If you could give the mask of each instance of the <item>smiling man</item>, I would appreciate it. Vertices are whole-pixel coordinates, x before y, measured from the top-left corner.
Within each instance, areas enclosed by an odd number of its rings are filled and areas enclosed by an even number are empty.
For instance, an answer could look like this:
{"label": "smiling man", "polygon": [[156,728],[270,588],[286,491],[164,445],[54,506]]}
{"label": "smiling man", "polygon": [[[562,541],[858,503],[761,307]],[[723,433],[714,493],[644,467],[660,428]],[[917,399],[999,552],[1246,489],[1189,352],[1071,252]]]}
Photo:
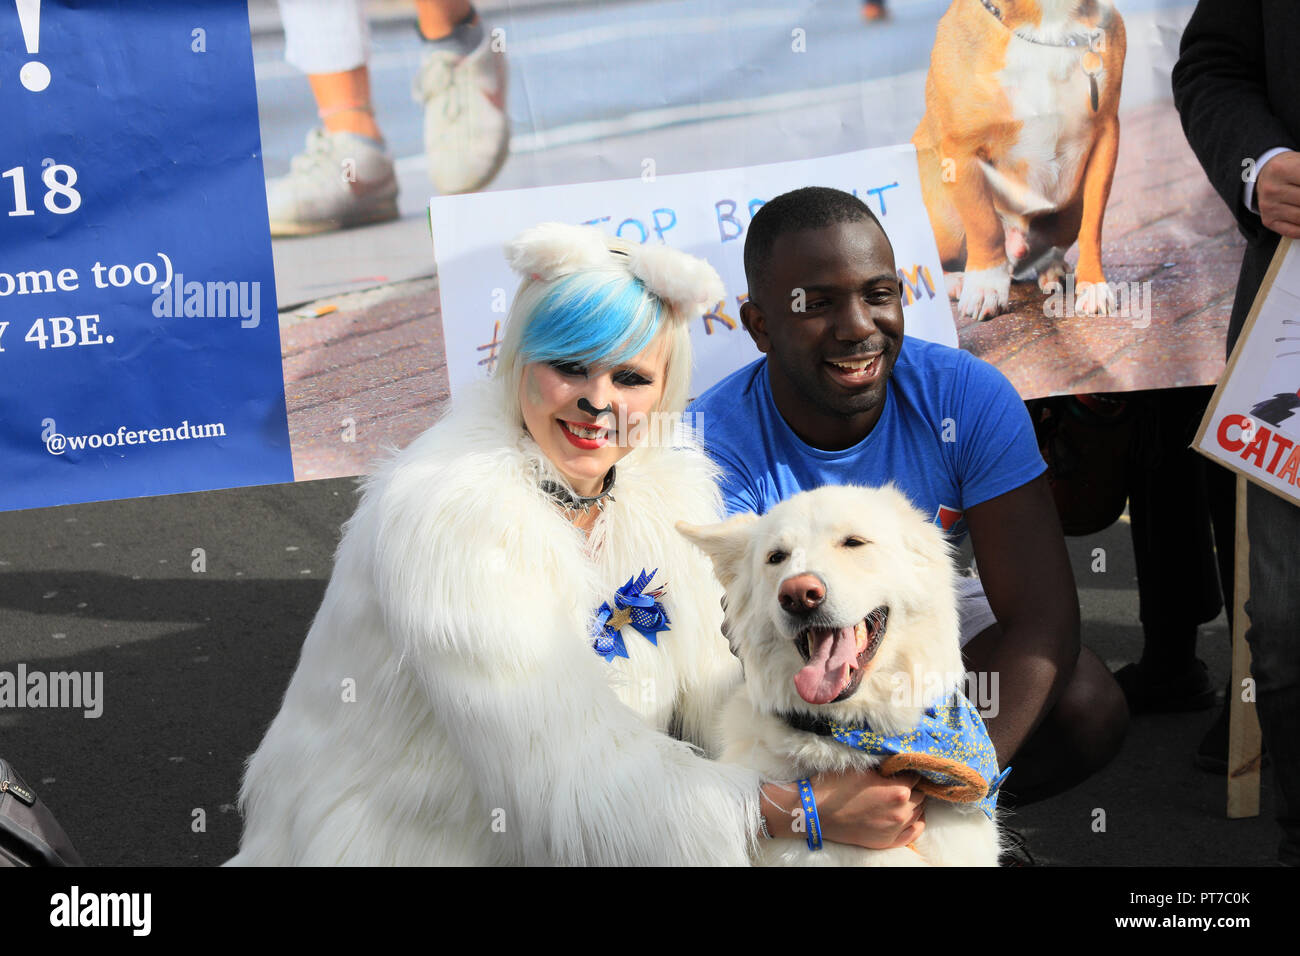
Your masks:
{"label": "smiling man", "polygon": [[900,283],[891,246],[879,222],[860,199],[837,190],[812,186],[779,196],[760,208],[747,231],[744,260],[750,296],[741,311],[742,321],[764,357],[728,377],[694,403],[708,450],[723,470],[722,489],[730,512],[762,512],[797,492],[829,484],[896,485],[958,544],[969,533],[980,577],[963,579],[960,590],[962,639],[967,669],[997,677],[980,685],[996,689],[994,701],[978,701],[1002,766],[1015,765],[1002,791],[1021,804],[1065,790],[1104,765],[1119,748],[1129,717],[1121,692],[1097,656],[1080,647],[1077,595],[1057,516],[1028,413],[1013,387],[994,367],[962,351],[905,336]]}

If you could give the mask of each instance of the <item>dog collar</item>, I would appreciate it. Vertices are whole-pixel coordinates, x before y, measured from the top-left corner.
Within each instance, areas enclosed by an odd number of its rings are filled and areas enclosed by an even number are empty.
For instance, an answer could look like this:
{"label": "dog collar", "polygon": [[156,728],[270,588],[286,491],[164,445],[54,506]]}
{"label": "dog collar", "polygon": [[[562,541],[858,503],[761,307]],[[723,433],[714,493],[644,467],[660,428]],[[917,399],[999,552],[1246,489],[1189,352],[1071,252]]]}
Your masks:
{"label": "dog collar", "polygon": [[995,750],[979,715],[964,695],[955,691],[952,695],[928,707],[916,728],[903,734],[888,735],[876,732],[864,724],[849,725],[803,713],[787,712],[778,714],[791,728],[831,738],[858,751],[886,758],[878,769],[885,776],[912,770],[921,776],[920,788],[926,793],[949,802],[977,804],[990,819],[996,806],[997,792],[1011,768],[998,772]]}
{"label": "dog collar", "polygon": [[1099,109],[1099,90],[1097,78],[1101,71],[1101,63],[1099,43],[1104,38],[1104,31],[1098,27],[1088,31],[1077,31],[1069,35],[1062,41],[1056,42],[1037,38],[1018,29],[1013,29],[1006,24],[1001,10],[993,0],[980,0],[982,6],[1002,25],[1011,32],[1013,36],[1023,41],[1038,45],[1065,49],[1086,47],[1081,60],[1081,69],[1088,78],[1090,86],[1090,102],[1093,113]]}
{"label": "dog collar", "polygon": [[1056,42],[1040,39],[1024,33],[1017,29],[1013,29],[1006,25],[1001,9],[991,0],[980,0],[982,6],[1000,23],[1018,38],[1027,42],[1045,46],[1064,48],[1086,47],[1094,52],[1098,52],[1096,47],[1097,43],[1103,35],[1104,31],[1098,27],[1088,31],[1079,30],[1069,35],[1062,41]]}

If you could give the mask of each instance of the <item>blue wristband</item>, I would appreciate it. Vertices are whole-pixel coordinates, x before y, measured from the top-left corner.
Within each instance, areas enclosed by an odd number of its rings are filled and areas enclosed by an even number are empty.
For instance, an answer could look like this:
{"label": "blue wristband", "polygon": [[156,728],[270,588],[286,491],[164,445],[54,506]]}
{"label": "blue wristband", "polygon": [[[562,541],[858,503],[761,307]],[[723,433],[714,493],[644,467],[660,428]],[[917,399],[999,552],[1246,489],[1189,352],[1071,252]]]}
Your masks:
{"label": "blue wristband", "polygon": [[802,805],[804,813],[807,836],[807,843],[810,851],[815,851],[822,848],[822,841],[820,823],[812,787],[809,778],[797,781]]}

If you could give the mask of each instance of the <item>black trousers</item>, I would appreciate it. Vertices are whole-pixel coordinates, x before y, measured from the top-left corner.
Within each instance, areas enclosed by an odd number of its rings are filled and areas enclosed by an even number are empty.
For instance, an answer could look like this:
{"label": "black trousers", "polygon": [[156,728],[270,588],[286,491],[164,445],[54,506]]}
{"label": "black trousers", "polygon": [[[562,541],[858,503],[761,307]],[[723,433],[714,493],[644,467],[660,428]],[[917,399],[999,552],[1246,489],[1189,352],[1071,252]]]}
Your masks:
{"label": "black trousers", "polygon": [[[1175,642],[1193,633],[1195,626],[1215,619],[1226,600],[1230,622],[1232,611],[1235,510],[1235,475],[1189,448],[1213,391],[1212,386],[1127,392],[1136,419],[1130,466],[1129,512],[1139,588],[1140,617],[1147,642]],[[1179,648],[1150,647],[1157,657],[1166,649],[1178,657]]]}

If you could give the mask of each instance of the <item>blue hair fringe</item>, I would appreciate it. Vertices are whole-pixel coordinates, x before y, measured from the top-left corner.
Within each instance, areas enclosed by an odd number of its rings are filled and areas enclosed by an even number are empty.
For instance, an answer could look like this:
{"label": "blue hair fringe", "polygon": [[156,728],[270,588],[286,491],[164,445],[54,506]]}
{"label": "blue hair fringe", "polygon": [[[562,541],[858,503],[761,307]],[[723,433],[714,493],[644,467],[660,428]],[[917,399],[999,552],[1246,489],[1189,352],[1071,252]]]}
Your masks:
{"label": "blue hair fringe", "polygon": [[558,280],[539,302],[522,335],[520,350],[522,362],[577,361],[585,365],[612,366],[626,362],[647,347],[661,327],[663,306],[635,277],[586,272],[578,272]]}

